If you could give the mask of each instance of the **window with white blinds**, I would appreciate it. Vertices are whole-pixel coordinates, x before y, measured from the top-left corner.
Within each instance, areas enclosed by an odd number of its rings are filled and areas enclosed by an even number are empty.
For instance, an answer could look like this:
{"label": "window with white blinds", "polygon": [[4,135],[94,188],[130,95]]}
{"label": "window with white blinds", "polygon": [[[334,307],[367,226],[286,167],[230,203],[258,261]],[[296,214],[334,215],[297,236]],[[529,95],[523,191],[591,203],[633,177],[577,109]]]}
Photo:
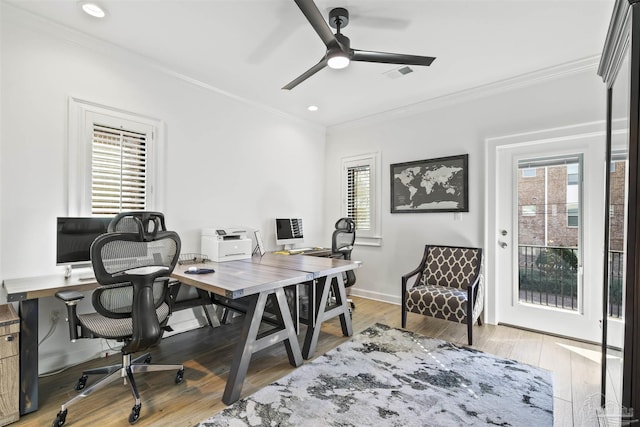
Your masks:
{"label": "window with white blinds", "polygon": [[362,165],[347,168],[347,208],[346,215],[355,221],[357,231],[371,230],[371,169],[370,165]]}
{"label": "window with white blinds", "polygon": [[91,196],[91,215],[114,215],[122,211],[145,210],[147,206],[147,134],[119,128],[93,123],[92,141]]}
{"label": "window with white blinds", "polygon": [[162,210],[162,201],[156,189],[164,186],[163,174],[156,173],[157,165],[162,163],[164,158],[164,136],[162,122],[148,117],[70,97],[69,102],[69,189],[68,193],[69,203],[68,216],[112,216],[124,211],[137,210]]}
{"label": "window with white blinds", "polygon": [[380,245],[379,206],[380,194],[379,169],[379,153],[370,153],[342,159],[343,215],[352,218],[356,225],[356,244]]}

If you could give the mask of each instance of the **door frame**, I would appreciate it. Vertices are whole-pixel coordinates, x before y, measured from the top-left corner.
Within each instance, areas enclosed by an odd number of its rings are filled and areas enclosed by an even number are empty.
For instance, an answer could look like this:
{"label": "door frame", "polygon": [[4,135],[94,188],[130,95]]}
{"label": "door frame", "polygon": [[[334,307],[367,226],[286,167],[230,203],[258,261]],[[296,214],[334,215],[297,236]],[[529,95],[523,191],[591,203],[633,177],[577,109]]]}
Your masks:
{"label": "door frame", "polygon": [[[485,258],[485,275],[486,291],[485,320],[491,324],[498,324],[502,320],[499,305],[499,281],[497,277],[498,267],[498,217],[496,208],[497,204],[498,183],[496,181],[496,171],[498,166],[496,160],[499,149],[511,146],[531,144],[540,142],[567,141],[585,138],[601,137],[603,142],[602,151],[602,169],[600,173],[605,174],[605,152],[604,148],[606,135],[606,120],[598,121],[536,131],[489,138],[485,139],[485,157],[487,166],[485,170],[485,222],[484,226],[485,232],[484,238]],[[593,244],[599,244],[603,239],[598,240],[590,239]],[[604,209],[604,192],[602,198],[602,209]]]}

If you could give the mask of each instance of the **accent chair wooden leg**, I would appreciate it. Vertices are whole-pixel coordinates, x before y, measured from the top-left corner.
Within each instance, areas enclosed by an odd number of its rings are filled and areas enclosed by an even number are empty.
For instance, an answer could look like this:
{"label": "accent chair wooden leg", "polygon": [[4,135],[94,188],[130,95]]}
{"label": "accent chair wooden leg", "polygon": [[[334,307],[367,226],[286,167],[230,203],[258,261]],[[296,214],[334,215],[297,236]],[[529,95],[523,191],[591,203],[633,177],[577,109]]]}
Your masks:
{"label": "accent chair wooden leg", "polygon": [[472,315],[468,315],[467,317],[468,341],[468,345],[471,346],[472,344],[472,331],[473,321],[473,317]]}
{"label": "accent chair wooden leg", "polygon": [[405,297],[404,294],[402,298],[401,317],[401,326],[404,330],[406,328],[407,312],[405,301]]}

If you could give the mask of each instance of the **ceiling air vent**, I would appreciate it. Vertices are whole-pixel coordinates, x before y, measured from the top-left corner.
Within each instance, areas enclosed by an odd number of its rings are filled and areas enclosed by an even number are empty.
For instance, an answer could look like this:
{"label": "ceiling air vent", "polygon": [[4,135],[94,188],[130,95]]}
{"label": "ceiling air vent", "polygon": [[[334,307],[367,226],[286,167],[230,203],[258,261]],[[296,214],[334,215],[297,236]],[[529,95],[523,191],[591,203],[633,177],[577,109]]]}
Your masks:
{"label": "ceiling air vent", "polygon": [[383,73],[385,75],[390,78],[394,79],[402,77],[413,72],[413,69],[408,66],[402,66]]}

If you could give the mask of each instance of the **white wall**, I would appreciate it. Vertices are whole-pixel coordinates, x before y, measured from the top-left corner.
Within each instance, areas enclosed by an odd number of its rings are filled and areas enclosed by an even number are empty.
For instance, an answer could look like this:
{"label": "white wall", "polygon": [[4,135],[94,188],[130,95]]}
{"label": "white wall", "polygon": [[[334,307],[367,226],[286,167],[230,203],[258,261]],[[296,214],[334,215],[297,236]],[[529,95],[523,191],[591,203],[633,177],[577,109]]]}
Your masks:
{"label": "white wall", "polygon": [[[167,137],[166,188],[161,190],[168,225],[182,235],[184,252],[199,250],[199,228],[238,224],[263,230],[266,246],[274,248],[272,219],[277,215],[302,215],[309,244],[328,244],[333,225],[340,212],[340,158],[380,150],[382,163],[382,247],[356,247],[352,256],[363,261],[353,293],[399,303],[400,277],[418,264],[425,243],[484,245],[484,138],[605,119],[605,89],[593,70],[470,98],[461,95],[442,102],[433,102],[328,129],[326,137],[323,129],[185,81],[141,59],[44,22],[0,2],[0,54],[1,127],[0,154],[0,275],[2,279],[61,272],[55,265],[55,217],[67,214],[67,100],[71,96],[163,120]],[[453,214],[389,214],[389,164],[465,153],[469,153],[470,211],[455,222]],[[74,343],[75,353],[69,351],[66,325],[62,324],[40,348],[41,373],[91,356],[104,348],[104,343]],[[41,300],[40,336],[49,330],[49,315],[52,310],[64,310],[62,303],[52,298]],[[287,174],[305,179],[287,179]]]}
{"label": "white wall", "polygon": [[[425,243],[484,247],[484,217],[485,207],[484,180],[486,160],[484,154],[486,138],[513,134],[605,119],[605,88],[593,67],[584,71],[527,84],[520,78],[520,87],[505,89],[506,85],[496,85],[482,96],[462,94],[355,122],[329,128],[327,134],[325,215],[328,219],[340,217],[339,176],[340,158],[380,150],[382,159],[382,247],[356,247],[351,256],[364,262],[351,293],[391,302],[400,303],[401,275],[410,271],[420,263]],[[459,221],[455,220],[453,213],[390,214],[390,164],[469,153],[469,213],[462,213]]]}
{"label": "white wall", "polygon": [[[183,239],[183,252],[200,252],[200,228],[240,225],[262,230],[266,247],[275,248],[273,217],[280,215],[294,215],[304,217],[306,237],[310,243],[327,241],[323,235],[322,206],[325,132],[323,128],[221,94],[214,90],[187,82],[135,57],[32,17],[1,2],[1,52],[2,125],[0,147],[0,201],[0,275],[2,279],[60,273],[63,267],[55,267],[55,217],[68,215],[67,160],[67,104],[70,96],[163,120],[166,139],[165,188],[160,189],[168,227],[177,231]],[[40,346],[40,372],[46,371],[92,356],[105,347],[103,343],[88,342],[69,344],[66,324],[61,323],[53,336]],[[64,311],[64,305],[53,297],[40,300],[40,337],[49,330],[49,315],[52,310]],[[304,179],[287,179],[290,174]]]}

